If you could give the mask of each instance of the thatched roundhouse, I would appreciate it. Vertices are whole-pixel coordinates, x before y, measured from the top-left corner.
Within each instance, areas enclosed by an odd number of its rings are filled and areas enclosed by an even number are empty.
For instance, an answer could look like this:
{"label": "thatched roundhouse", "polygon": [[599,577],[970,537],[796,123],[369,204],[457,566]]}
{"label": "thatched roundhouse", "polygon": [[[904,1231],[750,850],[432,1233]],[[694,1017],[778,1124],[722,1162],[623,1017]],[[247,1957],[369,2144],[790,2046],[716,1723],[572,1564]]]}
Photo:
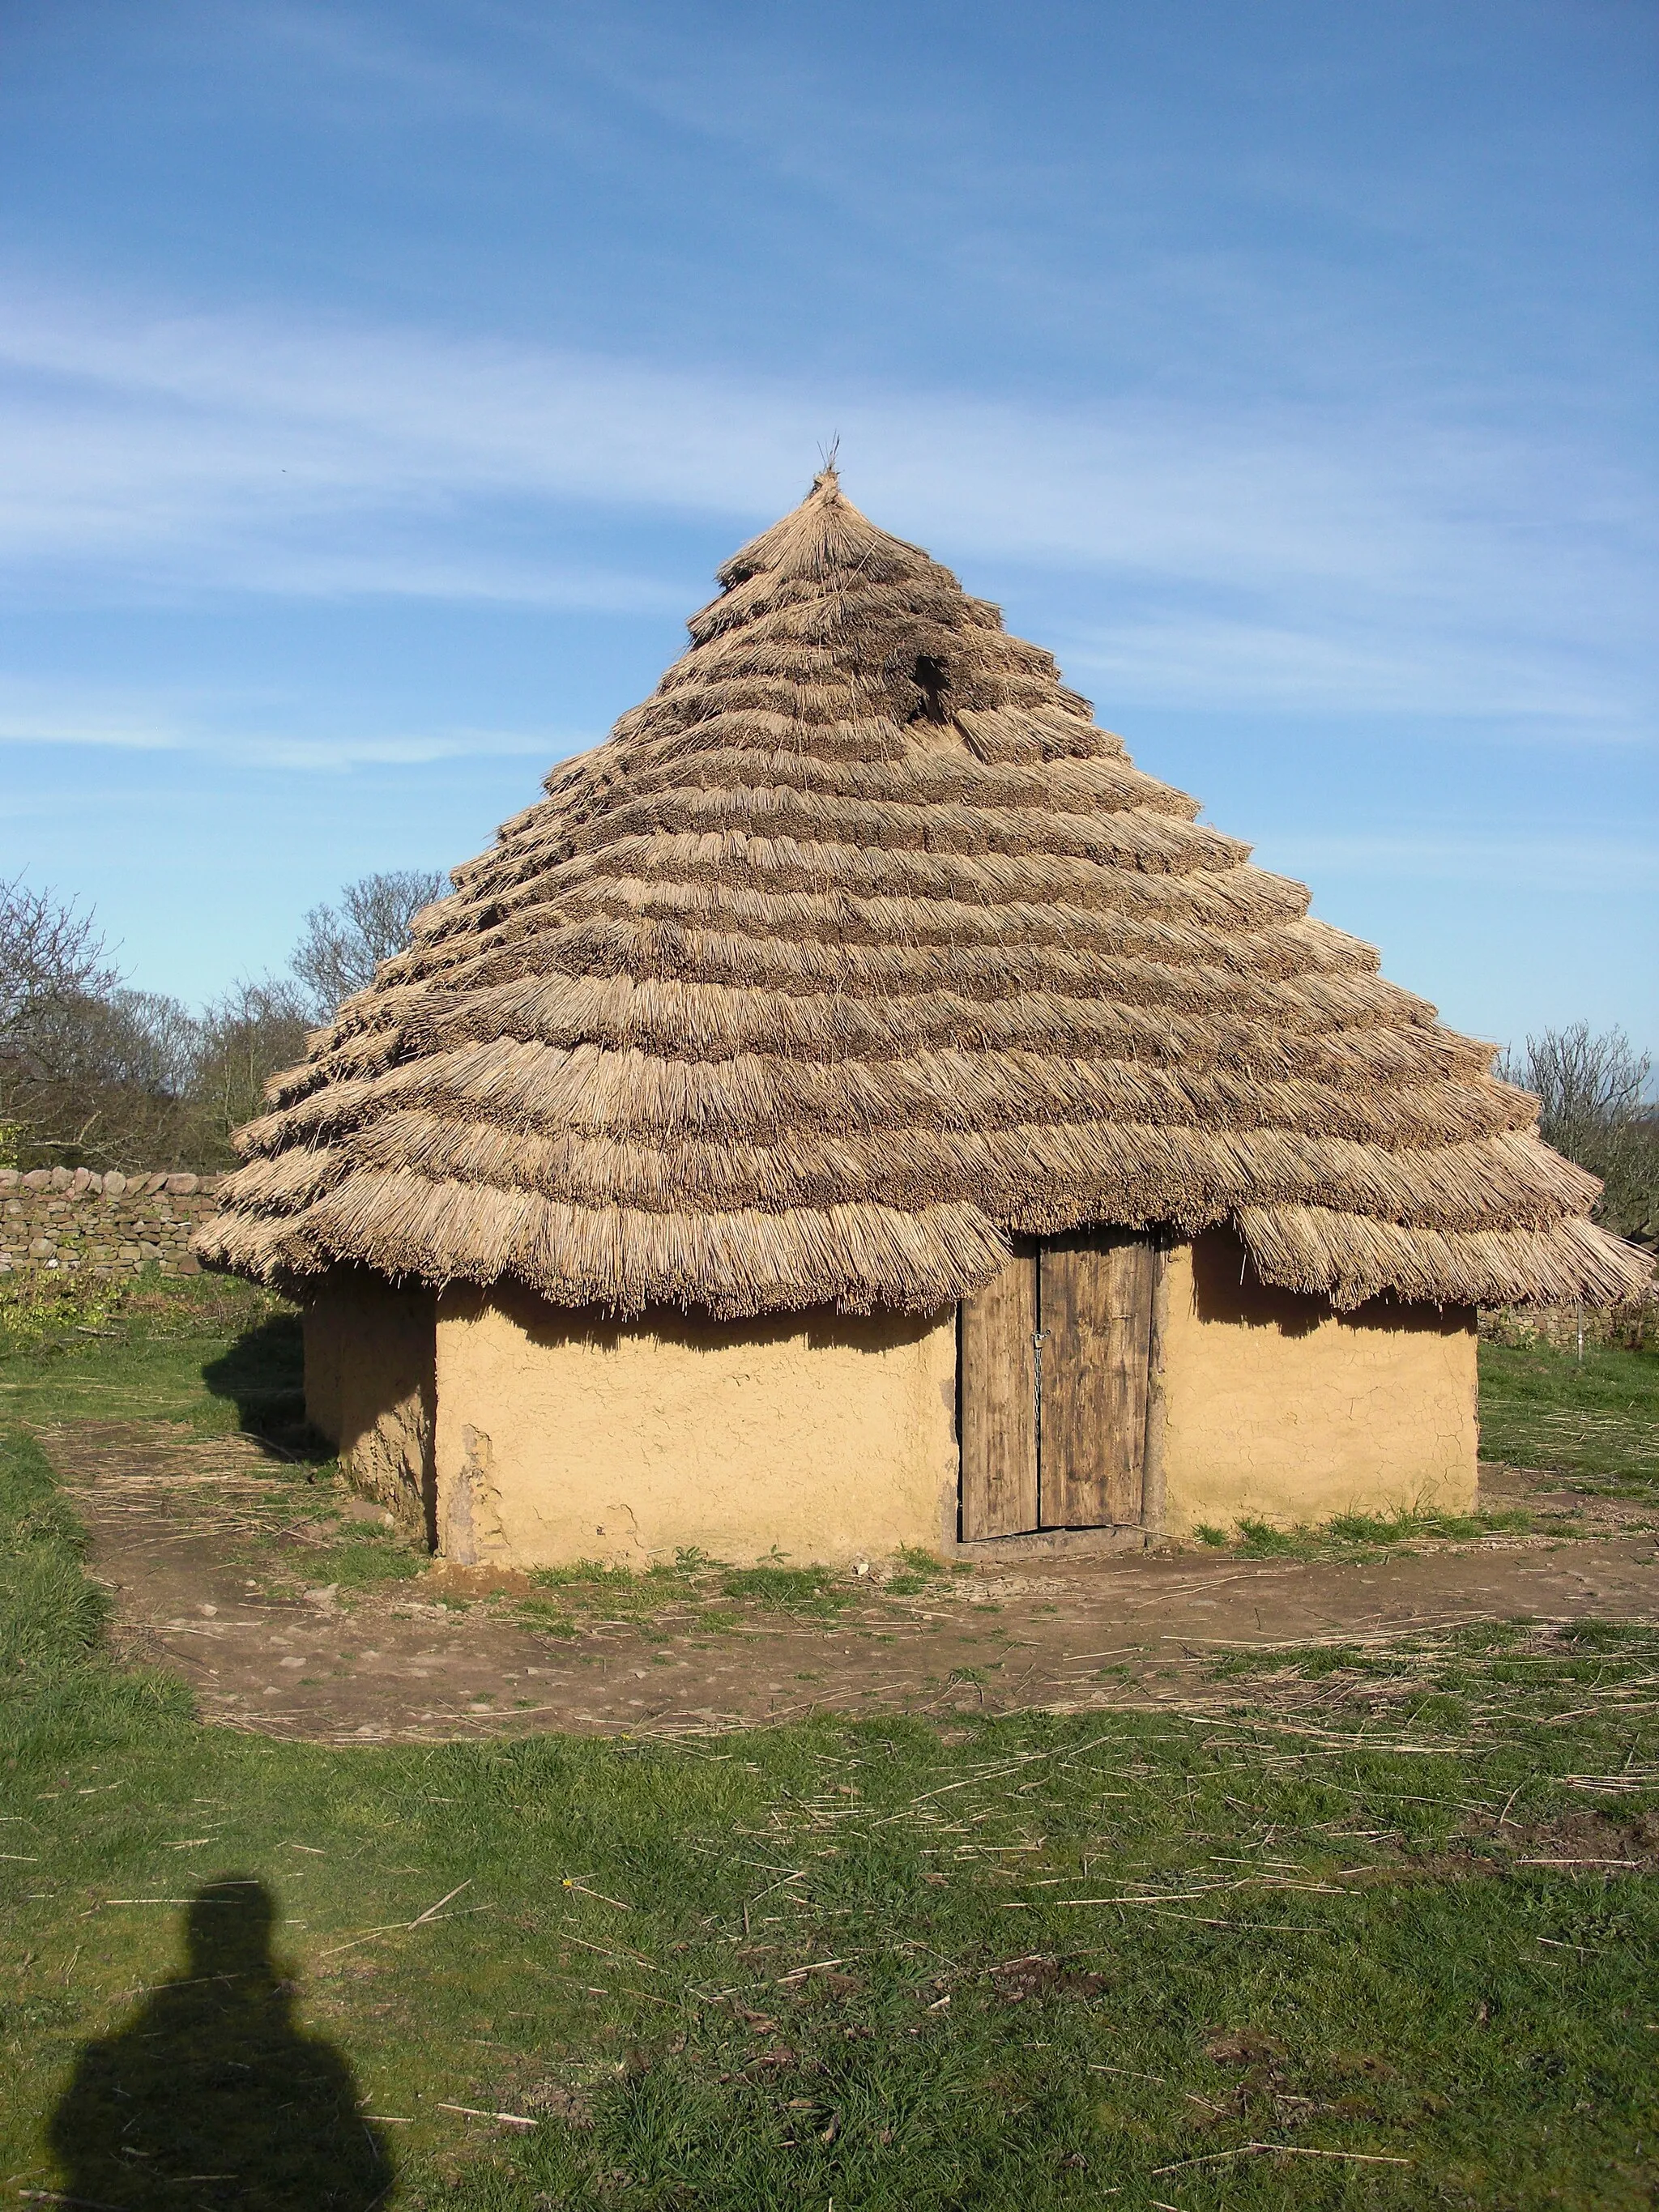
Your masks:
{"label": "thatched roundhouse", "polygon": [[1140,772],[1038,650],[923,552],[872,527],[825,471],[801,506],[734,556],[659,690],[511,823],[271,1093],[197,1249],[211,1263],[284,1284],[307,1303],[307,1406],[359,1480],[461,1561],[657,1560],[694,1544],[720,1558],[821,1559],[1089,1528],[1131,1543],[1249,1514],[1298,1520],[1423,1499],[1466,1507],[1475,1487],[1475,1305],[1628,1297],[1647,1265],[1587,1218],[1598,1186],[1534,1135],[1535,1101],[1491,1077],[1492,1048],[1437,1026],[1432,1006],[1382,979],[1370,947],[1310,917],[1304,887],[1249,866],[1247,847],[1196,821],[1196,803]]}

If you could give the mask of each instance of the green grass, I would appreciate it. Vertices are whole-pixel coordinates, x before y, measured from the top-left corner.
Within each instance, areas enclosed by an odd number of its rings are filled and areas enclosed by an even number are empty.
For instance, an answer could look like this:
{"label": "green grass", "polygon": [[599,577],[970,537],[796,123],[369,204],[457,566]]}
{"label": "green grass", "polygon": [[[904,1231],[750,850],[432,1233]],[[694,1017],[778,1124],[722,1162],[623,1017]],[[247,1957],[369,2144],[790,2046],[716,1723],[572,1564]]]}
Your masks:
{"label": "green grass", "polygon": [[[0,1997],[0,2183],[115,2205],[616,2212],[1060,2208],[1636,2208],[1659,2189],[1654,2053],[1659,1636],[1616,1623],[1583,1623],[1567,1636],[1504,1623],[1412,1643],[1232,1656],[1215,1669],[1230,1709],[951,1722],[833,1720],[683,1742],[568,1737],[341,1750],[198,1727],[180,1685],[112,1665],[75,1522],[26,1426],[14,1422],[0,1454],[0,1948],[12,1968]],[[125,1388],[187,1419],[244,1402],[203,1385],[229,1352],[221,1335],[124,1334],[0,1362],[48,1420],[72,1404],[133,1419]],[[545,1583],[547,1607],[620,1595],[605,1577]],[[698,1559],[655,1580],[684,1595],[743,1573]],[[282,1376],[267,1340],[248,1354],[255,1410]],[[180,2172],[240,2176],[163,2188],[132,2153]],[[821,1602],[822,1587],[767,1585],[783,1605]],[[1274,2156],[1261,2143],[1349,2156]]]}
{"label": "green grass", "polygon": [[[271,2153],[269,2099],[223,2088],[241,2050],[284,2087],[300,2066],[347,2063],[409,2207],[596,2206],[1056,2206],[1177,2202],[1182,2206],[1639,2205],[1654,2185],[1650,1960],[1659,1936],[1651,1879],[1522,1865],[1528,1856],[1621,1856],[1652,1808],[1653,1741],[1639,1709],[1659,1649],[1647,1632],[1604,1627],[1525,1662],[1513,1633],[1421,1654],[1392,1727],[1365,1706],[1324,1709],[1311,1753],[1305,1711],[1194,1723],[1146,1714],[986,1723],[941,1735],[915,1722],[824,1723],[681,1746],[571,1739],[343,1752],[196,1728],[175,1689],[116,1674],[98,1653],[94,1624],[32,1578],[6,1585],[8,1608],[48,1620],[40,1659],[9,1670],[0,1721],[9,1879],[0,1926],[16,1975],[3,2019],[15,2103],[0,2147],[18,2186],[53,2185],[40,2135],[88,2040],[132,2029],[109,2065],[155,2069],[159,2112],[199,2110],[179,2089],[201,2077],[224,2104],[207,2172]],[[248,1939],[257,2019],[179,1986],[181,1905],[111,1902],[204,1893],[232,1914],[199,1969]],[[38,1451],[16,1440],[3,1462],[8,1549],[74,1562],[74,1540]],[[226,1874],[257,1880],[274,1902],[276,1970],[298,1985],[298,2019],[274,2025],[246,1893],[210,1889]],[[1262,2141],[1411,2161],[1400,2166],[1249,2155],[1164,2175],[1158,2169]],[[1402,1660],[1315,1652],[1276,1668],[1387,1686]],[[149,2204],[110,2160],[69,2169],[93,2202]],[[313,2117],[309,2141],[340,2187],[351,2130]],[[86,2061],[74,2118],[98,2140],[101,2061]],[[444,2106],[536,2118],[524,2132]]]}
{"label": "green grass", "polygon": [[552,1633],[572,1633],[580,1620],[671,1620],[675,1626],[699,1626],[714,1629],[735,1626],[740,1617],[708,1601],[715,1596],[739,1600],[768,1610],[803,1612],[816,1617],[830,1617],[851,1601],[851,1592],[838,1587],[834,1571],[816,1567],[795,1568],[769,1564],[745,1569],[731,1568],[693,1548],[678,1553],[673,1564],[659,1563],[639,1573],[627,1566],[591,1560],[531,1571],[531,1583],[550,1596],[520,1601],[516,1611],[526,1622],[545,1627],[550,1620],[569,1625],[554,1626]]}
{"label": "green grass", "polygon": [[[816,1618],[830,1618],[853,1601],[856,1589],[832,1569],[769,1562],[746,1568],[732,1567],[692,1547],[678,1553],[673,1564],[659,1563],[639,1573],[624,1565],[590,1560],[532,1571],[530,1580],[540,1589],[556,1593],[572,1612],[635,1618],[666,1612],[693,1613],[704,1626],[734,1626],[738,1617],[708,1602],[713,1595],[758,1606],[765,1610],[803,1613]],[[900,1597],[921,1593],[946,1571],[932,1555],[907,1549],[897,1554],[902,1571],[870,1587]]]}
{"label": "green grass", "polygon": [[1518,1346],[1484,1341],[1480,1347],[1482,1457],[1560,1474],[1576,1487],[1598,1493],[1659,1500],[1659,1353],[1587,1345],[1582,1364],[1572,1353],[1538,1343]]}
{"label": "green grass", "polygon": [[628,1567],[586,1559],[567,1565],[532,1569],[531,1579],[538,1587],[550,1589],[595,1589],[609,1593],[623,1592],[632,1588],[640,1578]]}
{"label": "green grass", "polygon": [[1255,1517],[1242,1516],[1231,1531],[1212,1524],[1199,1524],[1193,1532],[1204,1547],[1231,1550],[1246,1559],[1310,1559],[1365,1555],[1422,1540],[1474,1541],[1495,1534],[1523,1533],[1533,1526],[1533,1515],[1521,1508],[1484,1510],[1471,1516],[1403,1509],[1387,1515],[1352,1513],[1337,1516],[1323,1523],[1285,1528]]}
{"label": "green grass", "polygon": [[299,1316],[276,1296],[232,1279],[210,1276],[172,1279],[146,1272],[113,1303],[95,1286],[70,1279],[44,1293],[36,1280],[0,1285],[0,1418],[43,1423],[77,1419],[166,1419],[185,1421],[203,1434],[250,1429],[317,1456],[323,1448],[305,1429]]}
{"label": "green grass", "polygon": [[1495,1533],[1525,1533],[1531,1526],[1532,1516],[1519,1508],[1492,1510],[1468,1515],[1402,1510],[1390,1515],[1346,1514],[1334,1516],[1321,1531],[1331,1542],[1346,1545],[1384,1546],[1422,1537],[1468,1542]]}
{"label": "green grass", "polygon": [[387,1582],[410,1579],[426,1571],[427,1558],[391,1534],[371,1530],[356,1530],[349,1536],[328,1544],[307,1559],[307,1580],[312,1586],[332,1583],[343,1591],[364,1589]]}
{"label": "green grass", "polygon": [[[425,1562],[399,1534],[342,1517],[348,1494],[328,1447],[305,1423],[299,1316],[285,1301],[245,1283],[221,1277],[164,1278],[147,1272],[115,1297],[105,1287],[69,1280],[0,1287],[0,1422],[21,1419],[40,1426],[82,1420],[178,1421],[202,1437],[242,1431],[258,1436],[278,1449],[271,1473],[289,1478],[244,1510],[260,1532],[242,1540],[240,1551],[268,1566],[270,1544],[302,1523],[310,1538],[302,1556],[304,1585],[337,1585],[347,1604],[353,1590],[419,1574]],[[291,1576],[278,1576],[271,1588],[299,1587]]]}
{"label": "green grass", "polygon": [[729,1598],[750,1600],[773,1609],[805,1609],[816,1613],[833,1612],[850,1601],[850,1593],[835,1587],[836,1578],[832,1571],[816,1567],[795,1568],[769,1565],[726,1571],[721,1579],[721,1593]]}
{"label": "green grass", "polygon": [[532,1599],[520,1601],[515,1608],[516,1617],[526,1626],[541,1633],[564,1638],[576,1637],[580,1632],[578,1624],[568,1613],[543,1600]]}

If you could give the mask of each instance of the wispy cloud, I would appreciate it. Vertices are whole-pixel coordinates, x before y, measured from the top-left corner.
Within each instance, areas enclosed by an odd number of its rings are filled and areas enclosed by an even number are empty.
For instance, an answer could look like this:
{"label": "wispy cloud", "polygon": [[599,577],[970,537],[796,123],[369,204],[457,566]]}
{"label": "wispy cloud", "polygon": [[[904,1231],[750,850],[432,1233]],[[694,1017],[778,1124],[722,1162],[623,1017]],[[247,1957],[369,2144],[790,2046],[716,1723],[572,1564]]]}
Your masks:
{"label": "wispy cloud", "polygon": [[[1123,614],[1083,630],[1073,657],[1139,699],[1544,716],[1603,736],[1640,726],[1638,589],[1653,567],[1636,491],[1605,459],[1411,418],[1267,407],[1231,416],[1145,398],[1102,409],[1018,407],[964,393],[793,383],[712,367],[666,368],[425,331],[229,314],[181,315],[49,294],[14,280],[0,343],[0,438],[9,455],[0,508],[0,560],[15,576],[71,580],[77,589],[443,597],[637,612],[685,611],[686,586],[670,576],[538,553],[571,513],[611,519],[692,516],[753,527],[801,492],[819,438],[839,428],[852,491],[884,524],[925,538],[964,567],[1070,571],[1078,588]],[[1539,515],[1548,513],[1555,550],[1540,551]]]}
{"label": "wispy cloud", "polygon": [[1443,718],[1504,722],[1548,734],[1619,741],[1650,733],[1633,706],[1638,693],[1629,672],[1589,655],[1572,637],[1512,641],[1501,650],[1490,629],[1460,623],[1442,608],[1423,608],[1417,620],[1380,621],[1375,609],[1325,603],[1316,619],[1295,620],[1295,606],[1265,608],[1257,618],[1216,614],[1201,606],[1150,619],[1132,611],[1119,618],[1052,634],[1047,640],[1080,689],[1129,708],[1153,702],[1219,712],[1266,705],[1290,714],[1411,715],[1428,710]]}
{"label": "wispy cloud", "polygon": [[328,773],[362,767],[426,764],[452,759],[526,757],[548,764],[595,741],[591,734],[466,726],[312,733],[270,726],[282,719],[269,705],[230,696],[146,699],[127,691],[112,697],[69,684],[0,683],[0,746],[198,755],[237,765]]}

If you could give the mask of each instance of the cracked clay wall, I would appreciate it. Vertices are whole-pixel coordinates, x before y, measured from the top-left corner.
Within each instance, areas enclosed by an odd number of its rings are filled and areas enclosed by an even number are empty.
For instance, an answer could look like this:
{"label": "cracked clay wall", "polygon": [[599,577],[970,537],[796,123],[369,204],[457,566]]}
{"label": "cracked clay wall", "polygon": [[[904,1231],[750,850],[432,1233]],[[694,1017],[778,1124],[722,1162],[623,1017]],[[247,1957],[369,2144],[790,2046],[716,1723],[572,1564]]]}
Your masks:
{"label": "cracked clay wall", "polygon": [[775,1547],[791,1563],[842,1564],[914,1543],[936,1549],[954,1537],[957,1484],[954,1309],[938,1316],[800,1314],[737,1323],[659,1313],[625,1323],[552,1307],[521,1290],[452,1285],[440,1296],[437,1328],[436,1518],[441,1548],[460,1563],[566,1564],[589,1558],[642,1568],[689,1546],[740,1565],[767,1559]]}
{"label": "cracked clay wall", "polygon": [[1201,1522],[1229,1528],[1242,1517],[1260,1517],[1280,1525],[1322,1521],[1344,1511],[1387,1512],[1405,1505],[1468,1512],[1476,1499],[1478,1437],[1475,1312],[1376,1299],[1349,1314],[1335,1313],[1326,1302],[1262,1286],[1243,1264],[1243,1249],[1231,1234],[1212,1231],[1171,1251],[1164,1351],[1166,1533],[1182,1538]]}
{"label": "cracked clay wall", "polygon": [[[307,1413],[336,1443],[354,1481],[458,1564],[552,1565],[595,1559],[641,1569],[690,1546],[739,1565],[769,1559],[840,1565],[909,1545],[954,1548],[957,1485],[955,1316],[803,1314],[732,1323],[659,1312],[631,1323],[554,1307],[515,1286],[396,1289],[366,1271],[338,1270],[319,1285],[305,1312]],[[1473,1311],[1375,1301],[1353,1313],[1257,1284],[1235,1238],[1214,1231],[1170,1252],[1163,1377],[1165,1531],[1176,1539],[1253,1516],[1285,1525],[1414,1505],[1468,1511],[1476,1498],[1476,1334]]]}

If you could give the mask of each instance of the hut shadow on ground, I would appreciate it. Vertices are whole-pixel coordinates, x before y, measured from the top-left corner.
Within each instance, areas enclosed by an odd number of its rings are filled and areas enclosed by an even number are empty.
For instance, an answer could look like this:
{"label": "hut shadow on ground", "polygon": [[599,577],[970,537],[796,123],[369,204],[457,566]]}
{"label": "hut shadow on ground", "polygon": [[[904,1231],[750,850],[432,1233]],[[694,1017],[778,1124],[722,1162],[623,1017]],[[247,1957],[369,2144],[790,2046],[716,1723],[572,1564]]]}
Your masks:
{"label": "hut shadow on ground", "polygon": [[258,1881],[225,1875],[200,1890],[186,1912],[187,1960],[183,1973],[153,1990],[125,2027],[85,2047],[51,2124],[51,2144],[62,2173],[62,2201],[109,2208],[109,2212],[174,2212],[185,2205],[228,2212],[364,2212],[392,2203],[395,2174],[382,2136],[362,2117],[350,2064],[332,2045],[295,2026],[292,1992],[269,1954],[275,1903]]}
{"label": "hut shadow on ground", "polygon": [[235,1403],[240,1429],[274,1443],[288,1455],[309,1463],[319,1464],[333,1456],[333,1447],[306,1420],[303,1346],[300,1316],[277,1313],[241,1333],[222,1354],[203,1365],[203,1379],[210,1395]]}

